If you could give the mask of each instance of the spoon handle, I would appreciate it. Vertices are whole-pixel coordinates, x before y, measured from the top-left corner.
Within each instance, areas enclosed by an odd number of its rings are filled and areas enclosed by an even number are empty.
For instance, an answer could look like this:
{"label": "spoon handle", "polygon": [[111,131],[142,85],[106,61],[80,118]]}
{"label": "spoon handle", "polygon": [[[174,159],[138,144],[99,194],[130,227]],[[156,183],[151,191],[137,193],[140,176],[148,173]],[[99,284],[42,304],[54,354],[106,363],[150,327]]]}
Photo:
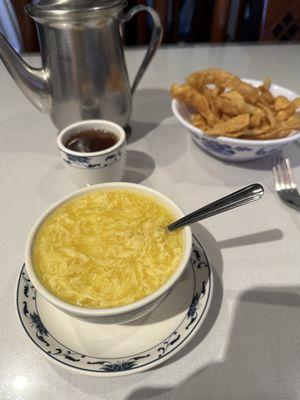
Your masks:
{"label": "spoon handle", "polygon": [[248,186],[233,193],[209,204],[189,214],[169,225],[167,228],[171,231],[176,229],[210,217],[215,215],[232,209],[246,204],[260,199],[264,195],[264,190],[261,185],[256,183]]}

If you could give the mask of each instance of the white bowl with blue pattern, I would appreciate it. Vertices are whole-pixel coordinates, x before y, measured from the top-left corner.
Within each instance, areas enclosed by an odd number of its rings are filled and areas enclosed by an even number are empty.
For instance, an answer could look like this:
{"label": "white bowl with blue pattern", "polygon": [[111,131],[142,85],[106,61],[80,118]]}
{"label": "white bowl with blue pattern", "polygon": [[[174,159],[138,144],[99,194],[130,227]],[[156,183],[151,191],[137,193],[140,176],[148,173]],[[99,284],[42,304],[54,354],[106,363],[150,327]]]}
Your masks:
{"label": "white bowl with blue pattern", "polygon": [[[234,138],[224,137],[222,136],[214,137],[206,135],[202,130],[194,126],[191,121],[191,110],[184,104],[174,99],[172,101],[172,111],[179,122],[190,132],[195,143],[204,150],[216,157],[228,161],[239,162],[255,160],[275,152],[287,144],[296,141],[300,139],[300,131],[294,131],[288,136],[283,138],[266,140],[253,140]],[[274,96],[282,95],[291,100],[299,96],[296,93],[280,86],[272,84],[272,85],[270,90]],[[253,85],[254,86],[258,86],[262,84],[262,82],[256,80],[244,79],[244,81]]]}
{"label": "white bowl with blue pattern", "polygon": [[184,213],[175,202],[162,193],[143,185],[123,182],[112,182],[92,186],[78,190],[61,199],[52,205],[35,223],[28,237],[25,252],[25,259],[27,272],[30,280],[39,294],[52,304],[64,312],[72,316],[89,322],[105,324],[115,324],[128,322],[139,318],[149,313],[157,307],[170,293],[187,267],[192,249],[192,232],[189,226],[182,228],[184,243],[183,253],[180,262],[175,271],[164,284],[151,294],[139,300],[127,305],[108,308],[86,308],[67,303],[56,296],[45,286],[44,286],[36,272],[32,255],[36,236],[43,222],[59,207],[63,205],[67,202],[83,194],[95,191],[118,190],[129,190],[147,195],[164,205],[172,212],[176,219],[182,218]]}

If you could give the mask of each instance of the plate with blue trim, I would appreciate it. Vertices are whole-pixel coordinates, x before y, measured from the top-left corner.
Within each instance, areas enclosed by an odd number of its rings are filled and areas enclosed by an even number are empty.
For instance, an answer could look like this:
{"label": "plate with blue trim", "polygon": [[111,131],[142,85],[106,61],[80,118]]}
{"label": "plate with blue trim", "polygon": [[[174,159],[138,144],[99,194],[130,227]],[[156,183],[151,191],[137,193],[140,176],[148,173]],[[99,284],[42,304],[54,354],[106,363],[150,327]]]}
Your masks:
{"label": "plate with blue trim", "polygon": [[75,372],[96,376],[117,376],[133,374],[150,369],[162,363],[171,357],[184,347],[198,331],[205,318],[212,295],[212,272],[204,250],[197,238],[193,236],[193,248],[189,263],[180,280],[169,295],[157,308],[147,315],[135,321],[120,325],[102,325],[83,321],[75,318],[63,312],[48,302],[37,293],[28,276],[24,264],[19,276],[16,295],[17,311],[22,327],[37,349],[50,361]]}

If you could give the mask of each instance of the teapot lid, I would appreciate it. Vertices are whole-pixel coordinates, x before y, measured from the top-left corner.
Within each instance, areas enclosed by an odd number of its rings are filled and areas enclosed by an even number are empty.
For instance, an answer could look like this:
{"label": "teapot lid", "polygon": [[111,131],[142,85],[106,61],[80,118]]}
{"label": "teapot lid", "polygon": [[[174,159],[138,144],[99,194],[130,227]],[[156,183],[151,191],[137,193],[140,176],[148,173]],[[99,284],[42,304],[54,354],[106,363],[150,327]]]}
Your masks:
{"label": "teapot lid", "polygon": [[50,18],[68,17],[81,16],[91,12],[108,10],[117,6],[123,6],[126,2],[123,0],[32,0],[31,3],[26,4],[25,8],[27,12],[31,17],[39,19]]}

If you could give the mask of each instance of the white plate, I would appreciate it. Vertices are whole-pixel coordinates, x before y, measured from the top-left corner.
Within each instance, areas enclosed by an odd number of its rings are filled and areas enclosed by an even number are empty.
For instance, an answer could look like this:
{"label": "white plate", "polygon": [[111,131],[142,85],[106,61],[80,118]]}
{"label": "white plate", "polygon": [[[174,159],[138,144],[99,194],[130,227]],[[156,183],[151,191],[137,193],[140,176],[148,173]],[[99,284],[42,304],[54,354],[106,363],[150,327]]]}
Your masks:
{"label": "white plate", "polygon": [[192,254],[186,271],[170,295],[153,311],[148,315],[136,321],[121,325],[100,325],[79,320],[64,313],[49,303],[37,293],[29,279],[24,265],[21,271],[17,287],[17,310],[23,328],[36,347],[50,360],[68,369],[85,374],[97,376],[116,376],[132,374],[152,368],[163,362],[179,351],[193,337],[200,327],[208,310],[212,292],[212,273],[204,249],[194,236]]}

